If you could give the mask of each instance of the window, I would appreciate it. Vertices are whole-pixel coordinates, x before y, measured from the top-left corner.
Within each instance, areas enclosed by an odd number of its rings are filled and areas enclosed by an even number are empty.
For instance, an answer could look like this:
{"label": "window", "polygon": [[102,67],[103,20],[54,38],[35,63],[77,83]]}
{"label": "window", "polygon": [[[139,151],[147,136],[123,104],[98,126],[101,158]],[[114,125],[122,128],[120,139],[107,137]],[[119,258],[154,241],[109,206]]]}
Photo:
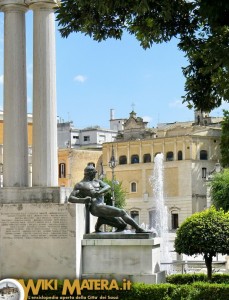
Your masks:
{"label": "window", "polygon": [[206,150],[201,150],[200,153],[200,160],[207,160],[208,159],[208,155]]}
{"label": "window", "polygon": [[79,136],[73,136],[73,139],[79,139]]}
{"label": "window", "polygon": [[59,178],[66,178],[66,164],[64,163],[60,163],[59,166]]}
{"label": "window", "polygon": [[167,151],[166,157],[166,161],[173,161],[174,157],[174,155],[172,151],[168,152]]}
{"label": "window", "polygon": [[139,163],[139,156],[137,155],[132,155],[131,158],[131,164]]}
{"label": "window", "polygon": [[151,162],[151,155],[149,154],[144,154],[143,158],[143,162],[146,163]]}
{"label": "window", "polygon": [[139,211],[134,210],[130,212],[130,215],[133,220],[138,224],[139,224]]}
{"label": "window", "polygon": [[119,159],[119,164],[122,165],[127,164],[127,158],[124,154],[123,156],[120,156]]}
{"label": "window", "polygon": [[137,186],[136,182],[132,182],[131,185],[131,192],[137,192]]}
{"label": "window", "polygon": [[90,141],[90,136],[84,136],[84,141]]}
{"label": "window", "polygon": [[179,227],[178,224],[179,223],[178,220],[178,213],[173,213],[172,211],[171,216],[171,225],[172,229],[177,229]]}
{"label": "window", "polygon": [[202,178],[206,178],[207,174],[207,168],[202,168]]}
{"label": "window", "polygon": [[178,151],[178,160],[182,160],[183,158],[183,156],[182,151]]}

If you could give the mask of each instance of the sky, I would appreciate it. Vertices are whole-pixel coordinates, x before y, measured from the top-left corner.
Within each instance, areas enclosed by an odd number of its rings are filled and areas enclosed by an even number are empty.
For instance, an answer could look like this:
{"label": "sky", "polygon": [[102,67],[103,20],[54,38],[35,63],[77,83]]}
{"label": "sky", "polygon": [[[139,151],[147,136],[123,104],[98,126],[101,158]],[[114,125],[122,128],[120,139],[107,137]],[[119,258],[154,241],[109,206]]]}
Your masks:
{"label": "sky", "polygon": [[[174,38],[171,42],[153,46],[149,50],[144,50],[133,36],[125,34],[121,41],[111,39],[99,43],[79,33],[73,33],[67,39],[61,37],[56,22],[56,51],[57,107],[58,118],[62,121],[73,121],[74,126],[79,129],[91,126],[98,126],[109,129],[110,109],[113,109],[115,118],[128,118],[130,112],[134,109],[138,116],[149,122],[147,127],[156,127],[158,123],[186,121],[192,121],[194,117],[194,112],[186,107],[186,104],[182,104],[182,98],[185,94],[184,87],[185,80],[181,69],[188,64],[184,55],[177,47],[177,42]],[[33,70],[32,49],[32,11],[26,13],[26,27],[27,75],[27,91],[28,113],[32,113],[32,74]],[[3,47],[4,15],[0,12],[0,109],[3,109]],[[229,109],[229,104],[224,103],[221,107],[211,112],[211,116],[222,116],[222,109]]]}

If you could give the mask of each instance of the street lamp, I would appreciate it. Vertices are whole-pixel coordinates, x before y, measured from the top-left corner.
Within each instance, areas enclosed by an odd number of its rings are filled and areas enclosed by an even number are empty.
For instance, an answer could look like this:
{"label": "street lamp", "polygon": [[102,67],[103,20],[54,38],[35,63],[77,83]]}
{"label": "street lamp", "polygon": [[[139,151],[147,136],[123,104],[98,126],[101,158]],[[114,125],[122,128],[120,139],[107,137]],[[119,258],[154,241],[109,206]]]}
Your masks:
{"label": "street lamp", "polygon": [[114,174],[114,170],[117,165],[117,161],[115,159],[114,152],[114,148],[112,144],[112,150],[111,157],[109,163],[109,167],[111,168],[112,172],[112,185],[111,189],[112,193],[112,206],[115,206],[115,202],[114,187],[115,181]]}

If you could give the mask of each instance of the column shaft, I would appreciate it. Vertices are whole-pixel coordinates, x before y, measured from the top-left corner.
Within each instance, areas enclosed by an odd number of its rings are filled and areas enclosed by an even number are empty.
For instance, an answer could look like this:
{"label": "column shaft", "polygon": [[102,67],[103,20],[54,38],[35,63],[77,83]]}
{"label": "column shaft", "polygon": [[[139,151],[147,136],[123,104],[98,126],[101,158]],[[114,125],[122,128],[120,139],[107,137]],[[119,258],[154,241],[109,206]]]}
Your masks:
{"label": "column shaft", "polygon": [[57,186],[58,184],[57,146],[57,123],[56,100],[56,67],[55,44],[55,24],[53,6],[55,5],[42,1],[38,1],[30,6],[32,7],[34,14],[34,30],[33,34],[34,38],[33,46],[34,50],[33,67],[33,148],[32,162],[33,168],[33,186]]}
{"label": "column shaft", "polygon": [[25,32],[25,12],[27,9],[24,3],[19,4],[19,1],[15,1],[8,1],[0,8],[4,13],[4,122],[3,141],[4,145],[3,152],[3,174],[4,186],[9,187],[19,186],[23,187],[28,185],[28,147],[27,124],[27,102],[26,79],[26,67]]}

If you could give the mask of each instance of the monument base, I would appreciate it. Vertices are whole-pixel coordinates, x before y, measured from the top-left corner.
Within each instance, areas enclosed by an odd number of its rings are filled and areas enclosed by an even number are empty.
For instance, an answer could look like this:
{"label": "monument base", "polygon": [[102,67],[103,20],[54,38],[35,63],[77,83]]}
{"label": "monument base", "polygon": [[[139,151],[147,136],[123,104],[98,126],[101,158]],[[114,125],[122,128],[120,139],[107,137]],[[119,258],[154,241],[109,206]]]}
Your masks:
{"label": "monument base", "polygon": [[60,187],[2,187],[4,188],[0,188],[0,203],[6,204],[25,203],[66,203],[67,199],[70,194],[72,190],[72,188]]}
{"label": "monument base", "polygon": [[[79,278],[81,273],[81,242],[85,229],[85,215],[84,206],[76,204],[38,203],[22,203],[18,204],[0,204],[0,211],[0,278],[12,278],[23,279],[27,278],[36,279],[43,278],[72,279]],[[95,223],[92,218],[91,226]]]}
{"label": "monument base", "polygon": [[[156,283],[165,282],[165,272],[160,270],[160,238],[153,238],[148,234],[138,234],[134,234],[135,238],[131,238],[131,234],[112,233],[113,237],[109,238],[104,234],[106,238],[102,239],[102,233],[97,234],[93,234],[85,235],[82,241],[82,278],[96,278],[115,279],[119,281],[123,279],[129,279],[133,282]],[[123,237],[115,238],[120,235]],[[142,235],[146,238],[141,238],[141,235]]]}

